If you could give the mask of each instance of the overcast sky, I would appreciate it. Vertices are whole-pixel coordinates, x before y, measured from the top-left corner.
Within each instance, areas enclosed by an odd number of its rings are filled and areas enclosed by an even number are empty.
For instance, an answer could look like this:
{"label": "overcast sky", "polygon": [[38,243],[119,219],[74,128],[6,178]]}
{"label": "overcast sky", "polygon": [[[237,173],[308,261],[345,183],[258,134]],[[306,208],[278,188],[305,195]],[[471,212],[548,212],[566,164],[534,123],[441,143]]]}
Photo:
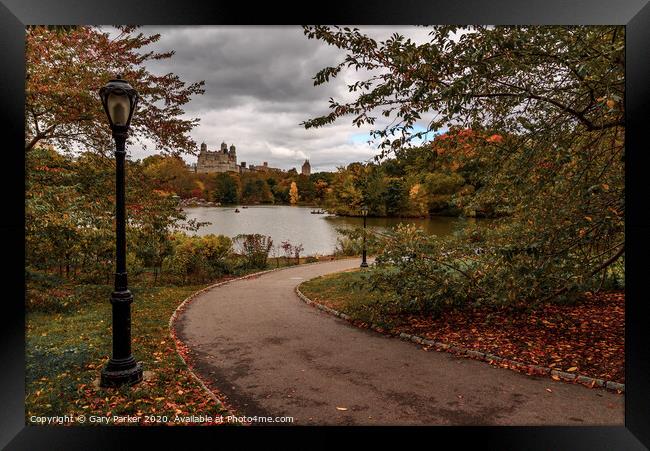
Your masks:
{"label": "overcast sky", "polygon": [[[210,150],[218,149],[222,140],[237,147],[238,162],[257,164],[267,160],[269,165],[286,169],[299,168],[306,158],[310,160],[312,171],[331,170],[354,161],[363,161],[377,154],[376,147],[367,144],[369,130],[351,125],[351,117],[324,128],[307,130],[299,124],[305,120],[328,112],[328,100],[331,96],[338,100],[350,97],[345,84],[363,75],[348,70],[342,78],[321,86],[313,86],[313,76],[323,67],[336,64],[344,55],[342,51],[318,41],[307,39],[299,26],[250,27],[236,26],[167,26],[163,27],[143,27],[144,32],[162,34],[151,50],[174,50],[175,54],[170,59],[148,63],[148,69],[154,73],[174,72],[187,82],[205,80],[205,94],[194,97],[185,107],[187,117],[200,117],[200,123],[192,132],[192,137],[199,144],[204,141]],[[418,42],[426,41],[428,30],[421,27],[383,27],[358,27],[377,39],[384,39],[394,32],[404,34]],[[154,153],[151,147],[145,152],[133,146],[130,151],[134,158],[142,158]],[[196,156],[186,156],[187,162],[196,162]]]}

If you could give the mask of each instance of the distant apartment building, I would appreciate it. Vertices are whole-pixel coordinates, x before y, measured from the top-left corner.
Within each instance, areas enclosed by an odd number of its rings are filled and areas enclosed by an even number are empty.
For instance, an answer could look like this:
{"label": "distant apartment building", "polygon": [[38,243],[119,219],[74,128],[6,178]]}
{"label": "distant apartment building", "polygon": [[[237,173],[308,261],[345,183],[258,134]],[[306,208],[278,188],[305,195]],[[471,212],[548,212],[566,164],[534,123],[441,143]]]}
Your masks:
{"label": "distant apartment building", "polygon": [[196,165],[196,173],[202,173],[239,172],[239,168],[237,165],[236,149],[234,145],[231,145],[229,150],[226,143],[223,142],[219,151],[210,151],[205,143],[201,143],[200,151]]}
{"label": "distant apartment building", "polygon": [[[236,147],[232,145],[228,148],[227,144],[223,142],[219,150],[213,151],[208,150],[206,142],[201,144],[197,162],[189,166],[190,170],[197,173],[214,173],[235,172],[239,173],[252,172],[286,172],[285,170],[269,166],[267,162],[263,162],[262,165],[255,165],[251,164],[247,166],[246,162],[237,163]],[[310,175],[310,167],[309,162],[307,159],[302,167],[302,174]]]}

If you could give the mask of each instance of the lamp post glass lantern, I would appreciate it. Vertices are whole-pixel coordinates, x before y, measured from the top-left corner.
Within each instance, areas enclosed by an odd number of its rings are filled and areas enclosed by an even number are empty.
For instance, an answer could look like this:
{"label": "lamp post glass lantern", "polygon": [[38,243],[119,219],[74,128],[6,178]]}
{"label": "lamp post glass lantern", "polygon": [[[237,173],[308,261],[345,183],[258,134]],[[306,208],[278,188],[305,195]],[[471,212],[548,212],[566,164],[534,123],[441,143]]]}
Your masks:
{"label": "lamp post glass lantern", "polygon": [[137,104],[138,96],[137,91],[119,76],[100,89],[99,93],[115,141],[116,177],[116,260],[115,286],[110,299],[112,306],[112,355],[106,366],[102,369],[100,383],[101,387],[113,387],[127,384],[131,385],[141,381],[143,374],[142,367],[134,358],[131,352],[131,310],[130,305],[133,301],[133,296],[128,287],[126,265],[126,218],[125,195],[125,146],[132,116]]}
{"label": "lamp post glass lantern", "polygon": [[363,219],[363,239],[362,258],[362,262],[360,266],[362,268],[368,267],[368,264],[366,260],[366,219],[368,212],[368,208],[365,204],[361,208]]}
{"label": "lamp post glass lantern", "polygon": [[99,93],[103,106],[108,118],[110,127],[114,135],[117,132],[127,133],[129,128],[132,116],[137,104],[138,99],[138,95],[135,89],[119,76],[118,78],[109,81],[105,86],[100,89]]}

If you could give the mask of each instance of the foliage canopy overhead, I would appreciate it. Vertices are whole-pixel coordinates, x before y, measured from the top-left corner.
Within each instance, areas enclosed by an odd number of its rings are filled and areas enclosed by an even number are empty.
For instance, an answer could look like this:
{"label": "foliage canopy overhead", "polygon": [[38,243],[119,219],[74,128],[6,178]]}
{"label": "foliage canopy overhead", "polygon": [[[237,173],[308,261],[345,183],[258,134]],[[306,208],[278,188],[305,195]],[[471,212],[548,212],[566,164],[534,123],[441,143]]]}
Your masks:
{"label": "foliage canopy overhead", "polygon": [[[330,98],[330,113],[304,122],[306,128],[323,126],[349,114],[356,125],[375,124],[379,115],[396,118],[389,126],[371,131],[372,136],[381,139],[380,146],[384,151],[399,148],[409,141],[430,132],[438,132],[454,125],[476,129],[488,127],[502,132],[524,134],[533,131],[580,125],[587,131],[602,130],[624,126],[624,27],[539,27],[441,26],[432,28],[429,43],[418,44],[396,33],[384,42],[378,42],[357,29],[308,25],[303,31],[309,39],[317,39],[346,51],[346,56],[338,65],[321,69],[314,78],[314,85],[327,83],[345,68],[369,71],[369,76],[348,86],[350,92],[358,93],[353,101],[342,103]],[[412,133],[414,125],[430,112],[433,117],[424,131]]]}

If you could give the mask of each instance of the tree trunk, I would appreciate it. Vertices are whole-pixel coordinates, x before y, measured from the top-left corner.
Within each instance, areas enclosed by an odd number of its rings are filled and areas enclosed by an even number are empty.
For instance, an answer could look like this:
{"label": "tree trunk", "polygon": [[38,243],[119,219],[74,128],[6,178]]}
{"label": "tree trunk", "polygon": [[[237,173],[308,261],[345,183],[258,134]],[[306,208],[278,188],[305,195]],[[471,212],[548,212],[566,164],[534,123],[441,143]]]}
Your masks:
{"label": "tree trunk", "polygon": [[53,133],[57,125],[55,124],[48,128],[44,131],[36,134],[25,146],[25,152],[28,152],[34,148],[38,142],[42,140],[47,138],[51,133]]}

